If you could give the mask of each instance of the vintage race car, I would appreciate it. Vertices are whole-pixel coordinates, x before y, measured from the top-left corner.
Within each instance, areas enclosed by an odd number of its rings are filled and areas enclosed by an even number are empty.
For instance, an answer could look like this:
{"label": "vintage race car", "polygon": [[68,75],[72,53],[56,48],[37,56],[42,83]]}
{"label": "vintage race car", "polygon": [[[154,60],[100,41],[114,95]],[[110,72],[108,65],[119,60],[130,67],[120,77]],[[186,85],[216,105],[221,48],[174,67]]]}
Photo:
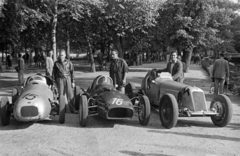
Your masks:
{"label": "vintage race car", "polygon": [[98,115],[103,118],[108,119],[115,119],[113,120],[122,119],[131,119],[135,115],[137,115],[139,120],[140,124],[144,126],[148,124],[150,117],[150,105],[149,101],[147,97],[143,95],[137,95],[131,99],[125,94],[121,93],[114,88],[112,79],[110,77],[102,75],[98,75],[93,81],[90,87],[81,95],[79,105],[79,120],[80,126],[86,126],[88,122],[88,117]]}
{"label": "vintage race car", "polygon": [[141,85],[142,91],[149,99],[151,104],[159,107],[159,114],[162,125],[166,128],[171,128],[175,126],[179,117],[187,117],[206,116],[210,116],[212,121],[216,126],[223,127],[227,125],[230,121],[232,117],[233,110],[232,109],[232,104],[230,100],[227,96],[223,95],[219,95],[214,97],[210,104],[210,108],[207,107],[204,91],[197,87],[193,87],[188,85],[173,81],[171,75],[168,73],[160,73],[160,77],[156,73],[156,69],[152,69],[154,70],[148,72],[144,78]]}
{"label": "vintage race car", "polygon": [[[0,111],[1,123],[5,126],[9,124],[11,115],[17,120],[22,122],[35,121],[39,121],[43,120],[48,119],[50,115],[59,115],[59,123],[65,123],[65,114],[66,106],[65,101],[65,96],[58,96],[57,90],[52,79],[48,77],[40,75],[41,74],[37,74],[27,78],[23,85],[21,89],[13,88],[11,97],[7,96],[1,96]],[[77,85],[75,88],[75,97],[77,97],[79,93],[80,89]]]}

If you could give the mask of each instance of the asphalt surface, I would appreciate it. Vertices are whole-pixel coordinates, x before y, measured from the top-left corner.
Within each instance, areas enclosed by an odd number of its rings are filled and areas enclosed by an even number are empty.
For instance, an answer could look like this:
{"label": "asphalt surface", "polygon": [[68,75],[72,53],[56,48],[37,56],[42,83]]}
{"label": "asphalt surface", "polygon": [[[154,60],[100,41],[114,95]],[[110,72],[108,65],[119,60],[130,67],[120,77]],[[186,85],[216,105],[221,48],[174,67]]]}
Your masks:
{"label": "asphalt surface", "polygon": [[[34,123],[22,123],[12,119],[9,126],[0,126],[0,155],[27,155],[31,156],[36,155],[104,155],[149,156],[162,156],[185,155],[189,156],[198,155],[214,156],[239,155],[240,141],[240,96],[228,95],[232,101],[233,111],[233,117],[230,123],[225,127],[220,128],[213,125],[209,117],[179,118],[177,125],[171,129],[165,129],[160,122],[157,108],[151,108],[151,117],[148,126],[141,126],[135,116],[132,120],[111,121],[102,119],[96,116],[89,118],[89,122],[87,127],[83,128],[79,126],[79,122],[78,115],[67,113],[65,124],[58,124],[58,116],[51,117],[51,120]],[[205,71],[199,65],[191,65],[189,73],[185,73],[185,79],[184,83],[197,86],[205,91],[207,101],[209,105],[213,95],[208,93],[211,82]],[[76,84],[85,89],[89,87],[93,79],[97,76],[103,74],[108,76],[108,71],[99,71],[95,73],[90,73],[88,63],[82,63],[79,66],[75,60],[76,68],[75,76],[76,80]],[[135,83],[136,87],[140,87],[141,82],[147,71],[153,68],[165,68],[166,62],[158,63],[145,64],[141,66],[132,66],[127,76],[127,80]],[[12,94],[7,92],[10,88],[17,85],[17,74],[11,71],[3,73],[0,79],[1,94]],[[25,78],[36,73],[44,73],[44,69],[30,68],[25,74]]]}

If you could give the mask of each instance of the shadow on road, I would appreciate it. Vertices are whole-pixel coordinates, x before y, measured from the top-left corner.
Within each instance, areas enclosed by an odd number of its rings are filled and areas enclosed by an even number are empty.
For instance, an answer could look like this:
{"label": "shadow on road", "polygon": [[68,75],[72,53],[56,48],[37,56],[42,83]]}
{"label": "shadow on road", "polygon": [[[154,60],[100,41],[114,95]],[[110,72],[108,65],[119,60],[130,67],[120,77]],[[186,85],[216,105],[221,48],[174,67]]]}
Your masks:
{"label": "shadow on road", "polygon": [[140,152],[131,151],[125,150],[121,151],[120,152],[120,153],[132,156],[172,156],[174,155],[170,155],[155,153],[144,153],[144,154]]}
{"label": "shadow on road", "polygon": [[13,118],[10,119],[10,124],[6,126],[2,126],[1,124],[0,129],[0,131],[17,130],[26,129],[30,127],[35,123],[33,122],[20,122],[16,120]]}
{"label": "shadow on road", "polygon": [[227,136],[214,135],[200,134],[188,133],[178,132],[166,131],[150,130],[147,132],[157,133],[166,134],[170,134],[181,135],[189,137],[190,135],[190,137],[203,138],[209,139],[224,140],[238,142],[240,142],[240,138],[226,137]]}

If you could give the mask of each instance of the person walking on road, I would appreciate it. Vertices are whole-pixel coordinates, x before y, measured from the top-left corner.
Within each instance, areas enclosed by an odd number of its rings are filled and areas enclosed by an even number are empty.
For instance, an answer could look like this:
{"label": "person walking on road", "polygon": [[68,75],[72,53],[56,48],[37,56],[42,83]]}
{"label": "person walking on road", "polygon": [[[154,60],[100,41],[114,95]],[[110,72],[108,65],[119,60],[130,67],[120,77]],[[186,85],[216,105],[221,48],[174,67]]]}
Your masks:
{"label": "person walking on road", "polygon": [[18,70],[17,68],[18,76],[19,84],[22,85],[24,80],[24,74],[25,64],[24,59],[23,59],[21,54],[19,52],[18,57],[18,67],[17,65]]}
{"label": "person walking on road", "polygon": [[212,75],[214,80],[214,93],[215,95],[222,94],[223,94],[224,84],[226,80],[227,84],[229,81],[229,67],[228,60],[227,62],[224,58],[224,54],[222,52],[220,55],[220,58],[215,61],[213,65]]}
{"label": "person walking on road", "polygon": [[110,63],[110,68],[109,73],[111,78],[112,78],[114,86],[116,87],[116,89],[123,93],[125,93],[126,78],[126,74],[128,71],[128,66],[125,60],[121,58],[118,57],[118,51],[116,50],[112,50],[111,55],[112,59]]}
{"label": "person walking on road", "polygon": [[54,63],[52,57],[52,53],[54,52],[50,51],[47,53],[47,55],[45,64],[46,72],[46,76],[51,77],[52,77],[53,67]]}
{"label": "person walking on road", "polygon": [[55,80],[58,90],[59,95],[67,95],[67,97],[69,105],[69,109],[71,113],[77,114],[79,112],[75,109],[74,100],[73,89],[75,85],[74,82],[74,73],[73,75],[74,69],[73,64],[68,60],[66,58],[66,52],[63,48],[59,53],[59,57],[57,61],[54,64],[53,69],[53,73],[52,75],[54,80]]}
{"label": "person walking on road", "polygon": [[178,82],[183,83],[184,78],[183,67],[182,63],[179,59],[178,61],[177,55],[177,51],[172,51],[174,52],[171,52],[170,56],[170,60],[167,64],[167,67],[165,69],[161,69],[157,70],[158,73],[165,72],[169,72],[172,76],[173,80]]}

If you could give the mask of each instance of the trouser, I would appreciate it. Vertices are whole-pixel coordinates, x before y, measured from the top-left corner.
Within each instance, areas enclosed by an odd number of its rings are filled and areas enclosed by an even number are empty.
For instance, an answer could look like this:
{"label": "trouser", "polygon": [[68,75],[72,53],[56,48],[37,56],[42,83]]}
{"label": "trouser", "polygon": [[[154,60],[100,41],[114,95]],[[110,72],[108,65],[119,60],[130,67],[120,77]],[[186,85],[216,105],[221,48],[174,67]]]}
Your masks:
{"label": "trouser", "polygon": [[181,77],[178,78],[174,81],[178,82],[183,83],[184,79],[185,78],[179,78]]}
{"label": "trouser", "polygon": [[225,81],[225,79],[219,78],[214,78],[214,93],[215,95],[222,94],[223,94],[224,85]]}
{"label": "trouser", "polygon": [[58,88],[58,90],[59,96],[64,95],[65,95],[66,93],[68,102],[69,108],[69,109],[71,112],[75,110],[74,100],[73,89],[72,90],[70,75],[69,77],[63,78],[57,78],[56,80],[56,84]]}
{"label": "trouser", "polygon": [[24,79],[24,72],[20,70],[18,73],[18,79],[20,85],[21,83],[21,86],[24,82],[23,83]]}
{"label": "trouser", "polygon": [[125,86],[118,86],[116,89],[120,92],[124,94],[125,94]]}

